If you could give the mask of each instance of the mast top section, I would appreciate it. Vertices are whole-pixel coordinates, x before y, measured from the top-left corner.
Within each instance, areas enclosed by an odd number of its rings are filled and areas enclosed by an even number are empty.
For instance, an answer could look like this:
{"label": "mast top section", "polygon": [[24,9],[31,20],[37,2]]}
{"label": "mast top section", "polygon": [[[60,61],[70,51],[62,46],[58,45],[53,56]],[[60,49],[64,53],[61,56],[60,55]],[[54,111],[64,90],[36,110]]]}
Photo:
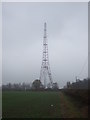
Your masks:
{"label": "mast top section", "polygon": [[46,27],[47,25],[45,21],[44,25],[44,29],[46,32]]}

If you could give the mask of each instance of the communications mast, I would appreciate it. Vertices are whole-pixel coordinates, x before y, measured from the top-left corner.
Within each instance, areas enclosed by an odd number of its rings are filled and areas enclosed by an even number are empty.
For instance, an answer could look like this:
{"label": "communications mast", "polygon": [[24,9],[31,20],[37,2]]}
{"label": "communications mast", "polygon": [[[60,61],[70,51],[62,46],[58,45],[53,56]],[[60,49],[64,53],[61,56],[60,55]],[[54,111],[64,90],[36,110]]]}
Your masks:
{"label": "communications mast", "polygon": [[44,88],[47,88],[47,81],[49,78],[49,84],[50,88],[52,88],[53,82],[51,73],[49,61],[48,48],[47,34],[47,25],[45,21],[44,26],[44,30],[43,43],[43,54],[41,67],[40,76],[40,81],[43,81],[44,83]]}

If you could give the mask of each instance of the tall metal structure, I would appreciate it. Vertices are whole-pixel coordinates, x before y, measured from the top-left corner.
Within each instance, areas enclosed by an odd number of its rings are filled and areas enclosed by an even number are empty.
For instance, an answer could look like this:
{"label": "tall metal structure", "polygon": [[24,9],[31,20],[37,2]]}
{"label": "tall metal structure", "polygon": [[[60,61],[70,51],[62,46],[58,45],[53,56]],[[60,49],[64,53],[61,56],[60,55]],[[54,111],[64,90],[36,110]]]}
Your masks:
{"label": "tall metal structure", "polygon": [[43,81],[44,83],[44,87],[47,88],[47,81],[49,78],[49,84],[51,89],[53,84],[52,77],[49,63],[48,49],[47,35],[47,25],[45,21],[44,26],[44,31],[43,44],[43,53],[42,62],[40,74],[40,79],[39,77],[40,81]]}

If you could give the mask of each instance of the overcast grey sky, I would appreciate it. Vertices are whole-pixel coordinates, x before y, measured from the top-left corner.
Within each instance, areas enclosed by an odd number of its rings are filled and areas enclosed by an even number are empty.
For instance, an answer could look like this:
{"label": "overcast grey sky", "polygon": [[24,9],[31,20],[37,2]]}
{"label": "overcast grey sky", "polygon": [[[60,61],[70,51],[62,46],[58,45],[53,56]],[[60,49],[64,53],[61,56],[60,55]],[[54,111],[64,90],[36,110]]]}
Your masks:
{"label": "overcast grey sky", "polygon": [[44,22],[47,22],[48,41],[49,59],[52,75],[53,80],[54,82],[58,82],[59,86],[62,87],[66,84],[67,81],[71,81],[71,82],[75,81],[75,76],[77,76],[80,72],[86,60],[86,64],[83,71],[82,72],[79,77],[82,79],[83,78],[87,77],[88,71],[87,67],[88,67],[87,61],[88,51],[88,3],[81,3],[83,2],[77,3],[31,3],[25,2],[23,3],[2,3],[2,18],[3,24],[2,22],[3,42],[2,50],[3,54],[3,84],[10,82],[14,83],[21,82],[31,82],[36,79],[39,78],[42,59],[43,41],[43,32]]}

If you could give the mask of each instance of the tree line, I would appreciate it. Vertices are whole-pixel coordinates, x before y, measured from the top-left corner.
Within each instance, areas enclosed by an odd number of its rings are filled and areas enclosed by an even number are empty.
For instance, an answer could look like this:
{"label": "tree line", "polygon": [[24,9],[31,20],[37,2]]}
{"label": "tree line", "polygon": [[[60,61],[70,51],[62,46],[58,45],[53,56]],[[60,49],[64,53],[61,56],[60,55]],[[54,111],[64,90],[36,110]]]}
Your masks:
{"label": "tree line", "polygon": [[72,83],[68,82],[67,82],[66,86],[64,86],[64,89],[86,89],[90,88],[90,78],[86,78],[82,80],[78,79],[75,80],[77,81]]}
{"label": "tree line", "polygon": [[[24,91],[29,90],[45,90],[46,88],[45,87],[40,80],[37,79],[35,80],[31,83],[24,83],[26,82],[20,83],[7,83],[6,85],[2,85],[2,90],[26,90]],[[50,83],[48,83],[47,88],[49,90],[53,89],[54,90],[58,90],[59,88],[58,84],[57,83],[56,81],[54,84],[53,82],[52,89]]]}
{"label": "tree line", "polygon": [[[6,85],[2,85],[2,90],[45,90],[45,88],[41,81],[37,79],[35,80],[31,83],[24,83],[26,82],[20,83],[7,83]],[[77,81],[72,83],[68,82],[67,82],[66,86],[63,87],[63,89],[86,89],[90,88],[90,78],[86,78],[82,80],[78,79],[75,80]],[[53,83],[53,84],[51,89],[50,84],[51,83],[48,83],[47,88],[47,89],[51,90],[49,89],[58,90],[59,90],[59,86],[57,82]]]}

